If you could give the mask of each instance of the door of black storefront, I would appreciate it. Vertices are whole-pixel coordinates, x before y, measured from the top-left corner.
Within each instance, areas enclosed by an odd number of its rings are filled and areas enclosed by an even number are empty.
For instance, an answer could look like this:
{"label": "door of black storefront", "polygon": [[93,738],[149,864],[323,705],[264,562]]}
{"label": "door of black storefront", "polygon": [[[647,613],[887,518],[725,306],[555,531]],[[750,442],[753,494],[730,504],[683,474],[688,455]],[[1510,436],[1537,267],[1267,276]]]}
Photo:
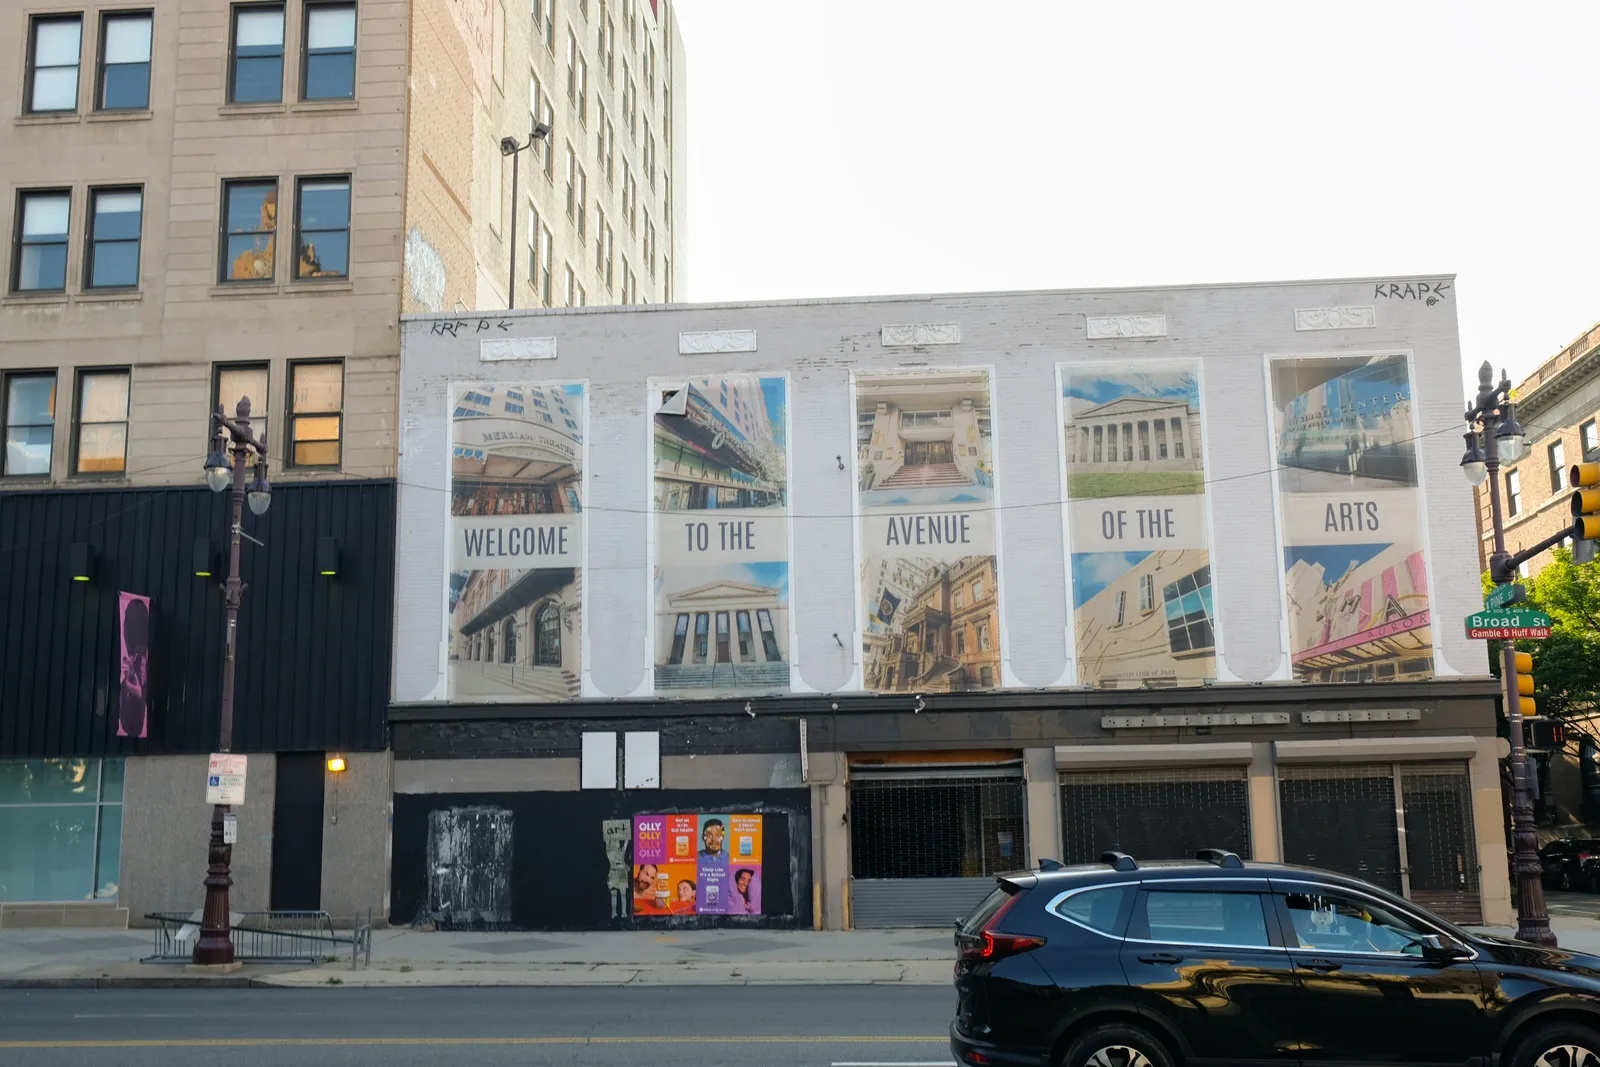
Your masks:
{"label": "door of black storefront", "polygon": [[321,893],[324,798],[324,753],[280,753],[276,758],[276,775],[273,820],[273,842],[270,881],[270,909],[275,910],[321,910]]}
{"label": "door of black storefront", "polygon": [[1279,767],[1279,796],[1285,861],[1349,874],[1403,895],[1453,921],[1471,924],[1481,922],[1481,899],[1467,764],[1443,761],[1423,764],[1295,765]]}
{"label": "door of black storefront", "polygon": [[944,927],[967,914],[993,887],[993,874],[1026,867],[1025,790],[1020,759],[1000,764],[851,768],[849,814],[852,856],[851,918],[855,927]]}
{"label": "door of black storefront", "polygon": [[1061,775],[1063,863],[1094,863],[1107,850],[1123,851],[1139,859],[1187,858],[1204,848],[1222,848],[1246,858],[1251,856],[1246,768],[1238,767],[1070,772]]}

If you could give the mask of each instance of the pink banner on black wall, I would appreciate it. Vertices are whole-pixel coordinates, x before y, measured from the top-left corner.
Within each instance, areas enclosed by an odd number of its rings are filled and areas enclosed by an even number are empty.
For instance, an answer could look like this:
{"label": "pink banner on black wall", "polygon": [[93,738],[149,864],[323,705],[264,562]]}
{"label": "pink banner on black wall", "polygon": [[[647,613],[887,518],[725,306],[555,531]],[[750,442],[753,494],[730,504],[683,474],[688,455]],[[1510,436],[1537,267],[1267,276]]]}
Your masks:
{"label": "pink banner on black wall", "polygon": [[150,621],[149,598],[131,593],[119,592],[119,630],[121,637],[120,682],[120,703],[117,735],[140,738],[147,737],[147,705],[146,690],[148,674],[149,625]]}

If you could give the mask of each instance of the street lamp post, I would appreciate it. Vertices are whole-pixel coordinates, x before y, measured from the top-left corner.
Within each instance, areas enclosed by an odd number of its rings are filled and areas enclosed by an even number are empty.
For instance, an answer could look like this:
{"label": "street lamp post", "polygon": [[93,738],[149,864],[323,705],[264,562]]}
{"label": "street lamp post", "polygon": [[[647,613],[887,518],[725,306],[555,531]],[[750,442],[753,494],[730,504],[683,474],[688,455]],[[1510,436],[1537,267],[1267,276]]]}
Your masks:
{"label": "street lamp post", "polygon": [[[1480,387],[1473,406],[1464,414],[1470,430],[1465,434],[1467,448],[1460,465],[1472,485],[1488,484],[1494,544],[1489,560],[1490,577],[1497,585],[1513,582],[1516,560],[1506,549],[1499,483],[1500,461],[1514,462],[1526,451],[1527,438],[1516,420],[1510,398],[1511,384],[1503,372],[1500,383],[1494,384],[1492,365],[1485,361],[1479,371]],[[1513,781],[1513,871],[1518,887],[1518,939],[1547,946],[1557,944],[1546,910],[1535,824],[1513,643],[1507,640],[1502,648],[1502,679],[1505,689],[1504,704],[1509,726],[1510,758]]]}
{"label": "street lamp post", "polygon": [[[512,205],[510,225],[508,267],[508,310],[514,310],[515,304],[517,251],[516,247],[518,207],[519,154],[540,140],[547,140],[551,127],[543,123],[535,123],[527,141],[519,145],[514,137],[504,137],[500,143],[502,155],[510,157],[513,162],[511,201]],[[537,234],[531,234],[529,239],[537,241]]]}
{"label": "street lamp post", "polygon": [[[247,501],[252,514],[263,515],[270,505],[266,446],[252,435],[250,424],[251,404],[247,396],[239,401],[234,419],[226,416],[220,403],[212,418],[217,428],[213,449],[205,461],[205,479],[212,490],[219,493],[230,486],[231,524],[229,568],[224,587],[226,618],[225,643],[218,752],[231,751],[238,615],[244,586],[240,579],[240,551],[243,509]],[[192,962],[199,965],[225,965],[233,963],[234,951],[230,933],[231,844],[225,842],[224,823],[228,805],[214,805],[211,822],[205,900],[199,937],[193,951]],[[254,478],[247,489],[245,480],[251,457],[256,459]]]}

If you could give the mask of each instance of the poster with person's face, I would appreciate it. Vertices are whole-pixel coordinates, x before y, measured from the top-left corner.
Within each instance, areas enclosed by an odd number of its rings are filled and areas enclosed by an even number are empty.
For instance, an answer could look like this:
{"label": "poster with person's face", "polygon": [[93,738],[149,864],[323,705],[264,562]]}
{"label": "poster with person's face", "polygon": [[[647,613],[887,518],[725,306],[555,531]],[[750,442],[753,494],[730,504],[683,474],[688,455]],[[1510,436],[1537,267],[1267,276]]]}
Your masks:
{"label": "poster with person's face", "polygon": [[509,383],[462,386],[452,391],[450,488],[448,494],[450,551],[446,630],[448,692],[451,700],[536,702],[565,701],[581,695],[582,603],[584,548],[585,389],[581,383]]}
{"label": "poster with person's face", "polygon": [[656,409],[652,417],[653,612],[654,682],[658,694],[688,697],[727,694],[752,695],[787,693],[791,686],[787,420],[787,378],[731,376],[649,383]]}
{"label": "poster with person's face", "polygon": [[1424,680],[1434,673],[1427,555],[1423,538],[1411,375],[1408,356],[1397,354],[1273,357],[1267,360],[1288,625],[1294,677],[1311,682]]}
{"label": "poster with person's face", "polygon": [[1003,685],[998,580],[998,504],[989,375],[985,369],[858,374],[853,379],[856,427],[864,688],[879,692],[949,692],[993,689]]}
{"label": "poster with person's face", "polygon": [[763,817],[749,814],[668,814],[634,816],[632,885],[633,913],[637,918],[685,915],[761,915]]}
{"label": "poster with person's face", "polygon": [[119,710],[117,736],[144,738],[148,735],[148,698],[147,691],[150,618],[149,597],[121,591],[119,597],[121,653],[120,662]]}
{"label": "poster with person's face", "polygon": [[1148,684],[1201,684],[1215,677],[1215,634],[1198,360],[1128,364],[1060,364],[1061,409],[1067,494],[1066,514],[1071,548],[1070,584],[1079,684],[1103,688],[1134,688]]}

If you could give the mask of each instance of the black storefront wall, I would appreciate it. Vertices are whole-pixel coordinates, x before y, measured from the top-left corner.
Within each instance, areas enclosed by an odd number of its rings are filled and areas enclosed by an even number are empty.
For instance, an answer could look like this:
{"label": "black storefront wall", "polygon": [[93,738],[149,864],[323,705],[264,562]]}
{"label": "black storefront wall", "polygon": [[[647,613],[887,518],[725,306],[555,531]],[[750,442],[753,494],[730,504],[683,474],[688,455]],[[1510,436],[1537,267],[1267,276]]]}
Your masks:
{"label": "black storefront wall", "polygon": [[[228,508],[225,497],[200,484],[165,488],[0,492],[0,758],[209,752],[217,742],[225,623],[221,584],[226,566]],[[394,564],[395,482],[352,480],[276,485],[267,515],[244,514],[243,531],[263,544],[243,543],[240,570],[247,585],[240,617],[233,746],[236,751],[378,750],[385,747]],[[141,741],[116,736],[120,654],[117,615],[118,591],[150,596],[151,622],[148,686],[148,737]],[[339,539],[339,574],[333,578],[318,575],[314,554],[319,536]],[[73,543],[88,543],[94,558],[92,582],[73,582],[69,573]],[[213,579],[194,575],[194,543],[209,537],[218,564]]]}
{"label": "black storefront wall", "polygon": [[[530,930],[565,930],[724,927],[809,928],[812,924],[810,793],[804,789],[781,790],[683,790],[397,794],[394,799],[390,921],[397,925],[430,922],[430,872],[427,861],[432,812],[457,812],[453,822],[464,829],[466,859],[461,864],[475,874],[471,888],[443,886],[434,895],[467,894],[469,906],[503,910],[510,919],[497,922],[463,922],[458,925]],[[623,893],[624,915],[616,917],[608,881],[610,871],[603,822],[656,814],[758,814],[762,816],[762,916],[632,917],[630,893]],[[460,899],[450,900],[461,911]]]}

